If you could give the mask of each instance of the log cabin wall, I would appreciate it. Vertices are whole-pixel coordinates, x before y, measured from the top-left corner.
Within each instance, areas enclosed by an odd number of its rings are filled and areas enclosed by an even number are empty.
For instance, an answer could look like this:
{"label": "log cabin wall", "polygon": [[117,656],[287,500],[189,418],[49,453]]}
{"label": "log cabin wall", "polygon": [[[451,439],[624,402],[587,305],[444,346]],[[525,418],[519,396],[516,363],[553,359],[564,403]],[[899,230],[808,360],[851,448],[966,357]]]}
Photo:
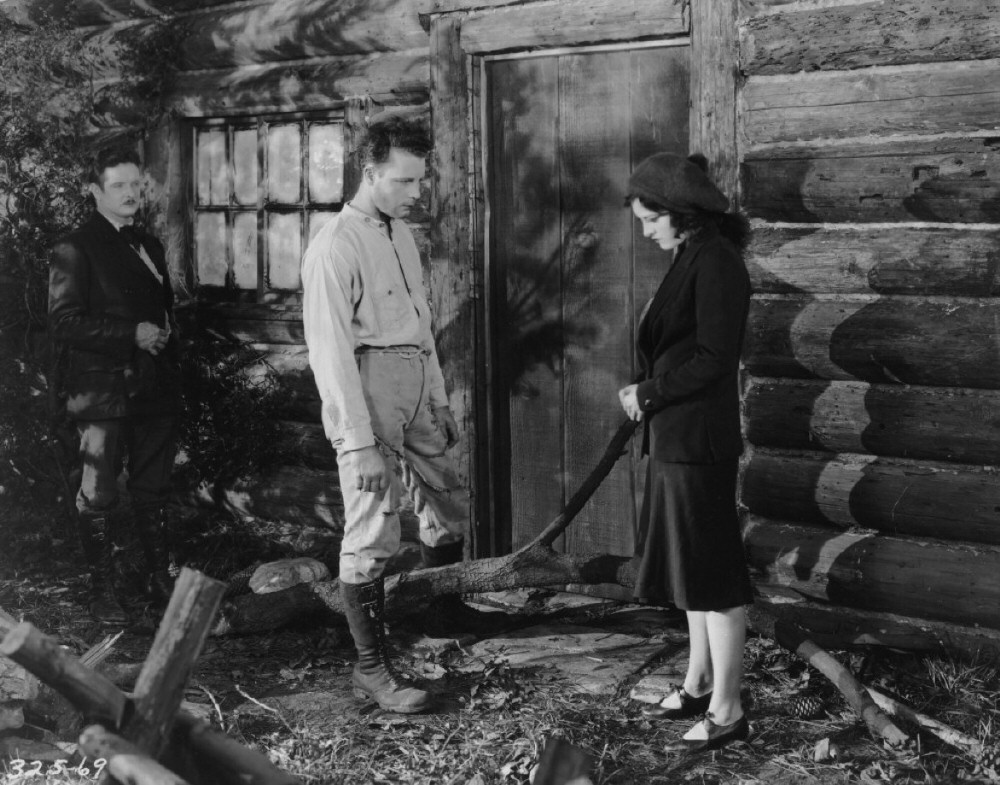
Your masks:
{"label": "log cabin wall", "polygon": [[[199,491],[201,502],[222,504],[242,513],[281,521],[321,523],[340,528],[343,517],[334,453],[320,426],[319,401],[308,365],[301,321],[301,298],[296,292],[212,291],[198,278],[192,208],[193,177],[192,122],[267,117],[274,121],[311,112],[328,112],[343,120],[348,158],[343,176],[344,200],[352,194],[358,173],[350,154],[364,125],[373,115],[388,111],[428,116],[429,38],[412,0],[337,2],[333,0],[153,0],[7,0],[2,13],[17,22],[31,25],[47,16],[64,19],[85,31],[90,51],[111,51],[121,38],[142,39],[152,33],[158,20],[168,20],[182,31],[178,74],[169,101],[175,117],[154,132],[146,145],[147,172],[151,175],[150,216],[155,233],[165,242],[174,281],[204,326],[253,345],[263,358],[251,373],[279,372],[288,393],[281,417],[282,447],[291,460],[249,481]],[[426,260],[430,254],[430,188],[421,209],[409,219]],[[115,60],[108,58],[97,80],[116,80]]]}
{"label": "log cabin wall", "polygon": [[742,206],[756,225],[749,261],[755,292],[746,347],[745,426],[751,451],[742,483],[747,548],[760,588],[771,601],[805,598],[815,618],[864,620],[870,633],[909,619],[911,628],[941,623],[934,634],[976,643],[975,628],[1000,629],[1000,272],[1000,2],[996,0],[748,0],[739,5],[738,139]]}

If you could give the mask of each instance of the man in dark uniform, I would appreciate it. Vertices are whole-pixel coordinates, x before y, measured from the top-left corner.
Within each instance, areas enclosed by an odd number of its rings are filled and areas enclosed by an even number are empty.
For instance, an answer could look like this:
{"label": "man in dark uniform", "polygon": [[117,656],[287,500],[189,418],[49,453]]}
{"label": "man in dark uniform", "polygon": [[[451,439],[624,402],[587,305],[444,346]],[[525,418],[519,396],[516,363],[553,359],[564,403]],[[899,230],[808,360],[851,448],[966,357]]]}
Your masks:
{"label": "man in dark uniform", "polygon": [[125,466],[136,535],[142,544],[150,578],[148,588],[156,601],[165,602],[172,590],[164,527],[164,512],[175,455],[180,388],[178,341],[173,322],[173,295],[161,242],[133,225],[140,204],[143,176],[140,159],[133,149],[108,149],[97,154],[88,173],[88,187],[96,208],[89,220],[54,245],[51,262],[49,288],[49,329],[61,356],[61,392],[66,398],[66,410],[80,434],[81,482],[76,499],[81,544],[91,571],[90,612],[103,623],[122,623],[127,619],[113,589],[113,533],[123,514],[118,508],[118,475]]}

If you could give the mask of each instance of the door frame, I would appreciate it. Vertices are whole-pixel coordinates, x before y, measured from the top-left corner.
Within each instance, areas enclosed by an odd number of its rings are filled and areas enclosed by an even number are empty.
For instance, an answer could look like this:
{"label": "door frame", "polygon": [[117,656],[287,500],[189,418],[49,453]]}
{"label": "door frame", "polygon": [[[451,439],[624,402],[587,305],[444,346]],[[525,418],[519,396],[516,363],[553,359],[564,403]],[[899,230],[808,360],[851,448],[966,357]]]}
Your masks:
{"label": "door frame", "polygon": [[487,315],[487,189],[483,138],[483,74],[487,58],[546,56],[562,49],[578,53],[592,47],[637,48],[656,36],[651,46],[677,41],[690,46],[690,150],[704,153],[710,162],[711,173],[724,192],[737,202],[738,153],[736,127],[736,98],[738,67],[737,0],[688,3],[687,15],[666,17],[630,34],[622,34],[612,3],[599,19],[608,24],[605,43],[596,43],[593,25],[587,41],[549,40],[547,49],[538,49],[538,42],[521,43],[533,35],[538,16],[524,12],[532,3],[517,6],[519,13],[508,15],[500,34],[463,36],[463,27],[475,29],[474,18],[482,3],[474,0],[423,0],[420,17],[426,21],[430,39],[430,97],[432,132],[435,143],[431,211],[435,219],[431,235],[430,294],[438,331],[447,338],[439,343],[445,377],[463,437],[459,447],[459,470],[469,487],[472,555],[478,557],[503,555],[511,550],[511,533],[496,525],[493,475],[494,413],[490,400],[492,373]]}

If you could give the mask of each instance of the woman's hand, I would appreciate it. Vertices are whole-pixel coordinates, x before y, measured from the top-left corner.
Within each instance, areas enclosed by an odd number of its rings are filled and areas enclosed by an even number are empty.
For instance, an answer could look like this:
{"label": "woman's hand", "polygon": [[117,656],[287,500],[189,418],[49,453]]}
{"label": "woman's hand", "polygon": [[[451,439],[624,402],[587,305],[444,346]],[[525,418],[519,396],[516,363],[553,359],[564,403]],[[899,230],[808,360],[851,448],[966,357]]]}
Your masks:
{"label": "woman's hand", "polygon": [[637,395],[637,384],[633,384],[619,390],[618,394],[621,405],[627,416],[632,420],[637,422],[642,420],[643,413],[639,406]]}

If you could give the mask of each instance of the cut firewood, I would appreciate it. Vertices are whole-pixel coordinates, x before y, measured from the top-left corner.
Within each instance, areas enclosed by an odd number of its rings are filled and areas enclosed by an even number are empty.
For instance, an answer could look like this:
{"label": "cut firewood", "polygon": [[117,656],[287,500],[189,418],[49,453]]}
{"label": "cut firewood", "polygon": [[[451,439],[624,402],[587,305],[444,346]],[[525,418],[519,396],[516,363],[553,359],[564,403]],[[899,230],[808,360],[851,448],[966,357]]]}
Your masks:
{"label": "cut firewood", "polygon": [[[101,718],[106,728],[119,729],[133,708],[130,698],[104,676],[86,667],[53,639],[43,634],[26,621],[9,631],[0,645],[0,653],[9,657],[62,693],[87,718]],[[216,785],[299,785],[301,780],[279,769],[262,753],[247,748],[188,712],[182,710],[177,712],[167,757],[190,761],[191,770],[198,773],[209,772],[212,778],[191,780]],[[200,634],[207,628],[207,623],[202,623]],[[182,595],[186,593],[182,582]]]}
{"label": "cut firewood", "polygon": [[181,572],[149,653],[137,680],[134,695],[135,711],[122,729],[123,735],[155,758],[165,747],[191,672],[204,644],[227,585],[185,567]]}
{"label": "cut firewood", "polygon": [[881,738],[892,747],[902,747],[910,741],[910,737],[896,726],[879,708],[860,682],[835,658],[808,638],[802,631],[792,625],[779,623],[775,628],[775,638],[779,644],[795,653],[829,679],[832,684],[839,690],[853,710],[861,717],[874,737]]}
{"label": "cut firewood", "polygon": [[78,740],[81,747],[91,760],[106,760],[106,769],[116,780],[124,785],[190,785],[185,779],[159,763],[135,745],[99,725],[87,726]]}
{"label": "cut firewood", "polygon": [[96,718],[115,728],[120,726],[128,707],[128,699],[110,680],[85,666],[52,638],[44,635],[29,622],[22,622],[8,632],[0,645],[0,653],[20,664],[42,681],[55,689],[89,717]]}
{"label": "cut firewood", "polygon": [[867,690],[877,705],[888,714],[910,722],[930,732],[946,743],[960,750],[974,760],[978,760],[983,751],[983,746],[981,742],[927,715],[915,710],[901,702],[868,686]]}

